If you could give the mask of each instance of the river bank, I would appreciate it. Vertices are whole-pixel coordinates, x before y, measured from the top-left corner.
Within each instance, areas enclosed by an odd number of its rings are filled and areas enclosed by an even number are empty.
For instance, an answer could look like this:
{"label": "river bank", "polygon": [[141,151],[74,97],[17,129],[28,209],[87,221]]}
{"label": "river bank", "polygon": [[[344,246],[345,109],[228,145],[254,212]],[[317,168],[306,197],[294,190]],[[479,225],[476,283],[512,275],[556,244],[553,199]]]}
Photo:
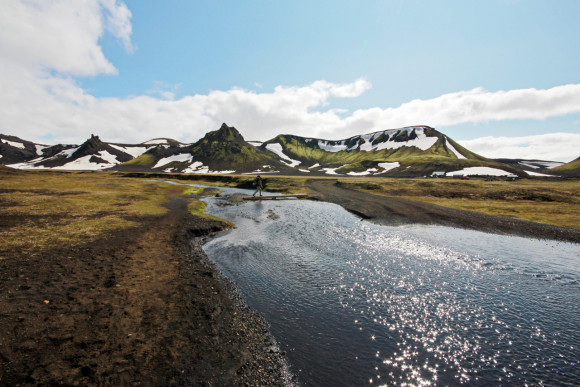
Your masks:
{"label": "river bank", "polygon": [[[221,277],[201,248],[199,238],[224,229],[224,223],[190,215],[185,198],[175,195],[167,204],[169,210],[165,215],[134,219],[140,226],[121,230],[77,248],[54,249],[35,256],[3,251],[5,258],[0,261],[0,384],[11,385],[63,384],[68,385],[117,385],[130,384],[153,385],[285,385],[284,356],[278,350],[261,317],[249,309],[239,297],[231,284]],[[12,220],[7,218],[1,224],[8,227]]]}
{"label": "river bank", "polygon": [[306,182],[306,186],[315,192],[319,200],[337,204],[349,211],[363,218],[378,224],[397,226],[407,224],[430,224],[469,229],[490,233],[514,235],[542,239],[549,239],[569,242],[580,243],[580,230],[575,228],[557,226],[527,221],[505,216],[492,215],[440,206],[434,204],[414,201],[401,198],[376,195],[344,187],[335,180],[310,180]]}

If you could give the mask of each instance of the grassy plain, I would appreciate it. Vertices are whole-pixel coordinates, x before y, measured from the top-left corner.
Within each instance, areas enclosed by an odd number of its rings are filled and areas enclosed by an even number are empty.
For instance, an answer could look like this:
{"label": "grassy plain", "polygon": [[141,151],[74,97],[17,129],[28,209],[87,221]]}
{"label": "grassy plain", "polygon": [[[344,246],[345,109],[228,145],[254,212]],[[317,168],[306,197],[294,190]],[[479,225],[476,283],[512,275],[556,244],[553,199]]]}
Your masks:
{"label": "grassy plain", "polygon": [[34,255],[55,247],[68,247],[79,246],[102,237],[117,230],[138,225],[141,217],[161,215],[169,211],[163,205],[170,195],[185,195],[191,197],[189,207],[192,213],[201,214],[203,210],[203,203],[194,197],[205,192],[199,190],[193,191],[186,186],[172,185],[139,179],[124,178],[115,173],[101,172],[12,171],[1,169],[0,177],[0,259],[4,259],[16,250],[25,255]]}
{"label": "grassy plain", "polygon": [[[179,185],[166,184],[140,178],[128,178],[119,173],[101,172],[7,171],[3,168],[0,172],[0,259],[5,259],[11,250],[33,255],[55,247],[79,246],[120,229],[138,225],[140,217],[161,215],[168,210],[163,206],[171,195],[184,195],[190,197],[189,211],[202,216],[205,206],[197,197],[214,194],[219,191]],[[499,181],[435,179],[419,179],[351,177],[339,177],[338,181],[345,187],[386,196],[393,196],[455,208],[495,215],[503,215],[531,221],[580,229],[580,180],[537,180]],[[210,176],[186,175],[174,180],[184,183],[252,188],[253,175]],[[266,192],[310,193],[305,184],[309,176],[280,176],[264,175]]]}

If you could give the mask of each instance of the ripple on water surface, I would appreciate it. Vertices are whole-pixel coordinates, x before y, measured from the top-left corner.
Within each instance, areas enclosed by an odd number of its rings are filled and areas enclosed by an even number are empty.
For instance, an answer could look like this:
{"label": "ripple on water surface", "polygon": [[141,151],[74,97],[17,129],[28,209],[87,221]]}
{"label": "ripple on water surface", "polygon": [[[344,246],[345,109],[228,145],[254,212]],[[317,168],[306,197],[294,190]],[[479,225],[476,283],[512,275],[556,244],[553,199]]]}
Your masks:
{"label": "ripple on water surface", "polygon": [[239,227],[209,242],[205,247],[206,252],[236,284],[251,306],[264,315],[280,345],[284,347],[300,382],[309,385],[346,385],[385,384],[392,385],[540,383],[573,384],[580,380],[578,347],[579,343],[580,266],[578,245],[495,235],[440,227],[416,226],[400,228],[379,226],[364,222],[333,204],[294,200],[281,202],[253,202],[237,206],[220,207],[211,201],[208,209],[212,214],[232,220]]}

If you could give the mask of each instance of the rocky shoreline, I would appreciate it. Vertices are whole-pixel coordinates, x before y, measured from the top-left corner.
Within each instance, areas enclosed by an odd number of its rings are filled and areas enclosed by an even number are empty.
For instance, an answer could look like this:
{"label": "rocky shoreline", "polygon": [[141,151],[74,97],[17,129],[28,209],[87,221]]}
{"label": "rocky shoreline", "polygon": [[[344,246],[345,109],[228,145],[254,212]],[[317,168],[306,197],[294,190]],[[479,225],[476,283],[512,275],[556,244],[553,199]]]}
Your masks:
{"label": "rocky shoreline", "polygon": [[0,261],[0,385],[222,385],[270,385],[279,386],[291,384],[284,355],[280,352],[263,319],[246,306],[234,287],[213,265],[202,250],[200,237],[209,235],[226,227],[224,223],[193,216],[188,212],[184,197],[175,196],[168,203],[169,211],[165,216],[139,218],[140,227],[124,230],[79,248],[58,250],[38,256],[16,256]]}

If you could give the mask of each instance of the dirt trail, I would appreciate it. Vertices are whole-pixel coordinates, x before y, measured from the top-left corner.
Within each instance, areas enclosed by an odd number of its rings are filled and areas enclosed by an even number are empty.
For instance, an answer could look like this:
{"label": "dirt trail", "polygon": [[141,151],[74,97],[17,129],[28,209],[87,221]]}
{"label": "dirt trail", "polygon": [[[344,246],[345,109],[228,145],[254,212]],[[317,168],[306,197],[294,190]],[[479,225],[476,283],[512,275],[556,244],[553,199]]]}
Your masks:
{"label": "dirt trail", "polygon": [[141,218],[141,227],[122,231],[80,248],[55,251],[35,257],[15,255],[0,262],[0,385],[129,385],[242,385],[246,384],[283,385],[283,356],[277,352],[261,318],[246,307],[210,263],[198,243],[192,242],[192,237],[208,234],[224,228],[221,222],[190,216],[183,198],[174,196],[168,205],[170,211],[165,216]]}
{"label": "dirt trail", "polygon": [[553,226],[521,220],[503,216],[496,216],[444,207],[432,204],[413,201],[401,198],[381,196],[342,187],[337,180],[308,180],[305,185],[316,192],[320,200],[337,204],[363,218],[379,224],[390,225],[399,225],[416,223],[425,224],[431,224],[470,229],[493,233],[518,235],[519,236],[559,240],[580,243],[580,230],[564,227]]}

